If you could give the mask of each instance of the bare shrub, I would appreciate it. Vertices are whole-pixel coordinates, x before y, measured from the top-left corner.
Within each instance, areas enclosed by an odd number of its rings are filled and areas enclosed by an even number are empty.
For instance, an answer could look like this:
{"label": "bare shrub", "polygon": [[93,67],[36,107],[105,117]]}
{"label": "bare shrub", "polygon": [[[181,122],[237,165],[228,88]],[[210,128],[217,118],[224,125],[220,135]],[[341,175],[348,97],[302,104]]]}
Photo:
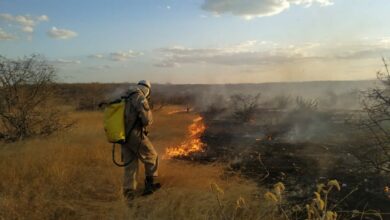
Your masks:
{"label": "bare shrub", "polygon": [[384,58],[383,60],[385,71],[381,71],[377,72],[377,77],[383,86],[381,87],[371,89],[365,92],[363,102],[364,110],[367,117],[360,121],[360,125],[367,130],[370,136],[364,143],[364,147],[359,148],[359,151],[352,152],[365,164],[374,169],[390,173],[390,75],[388,65]]}
{"label": "bare shrub", "polygon": [[219,105],[215,103],[212,103],[212,104],[208,106],[204,112],[204,116],[209,119],[213,119],[222,114],[227,110],[226,107]]}
{"label": "bare shrub", "polygon": [[231,103],[231,105],[233,109],[233,116],[238,120],[244,122],[248,122],[254,118],[256,111],[258,108],[259,103],[258,102],[260,97],[260,93],[253,95],[235,94],[230,97]]}
{"label": "bare shrub", "polygon": [[202,114],[205,118],[210,119],[215,119],[227,112],[228,108],[228,104],[223,95],[216,95],[210,98],[209,97],[210,103],[202,110]]}
{"label": "bare shrub", "polygon": [[61,111],[57,108],[54,101],[55,89],[55,78],[56,76],[54,67],[48,64],[46,60],[42,57],[37,55],[34,55],[15,60],[0,56],[0,138],[13,141],[36,135],[47,135],[59,130],[65,126],[62,122],[62,116]]}
{"label": "bare shrub", "polygon": [[291,97],[289,96],[279,95],[281,96],[277,96],[274,98],[274,102],[275,100],[276,106],[274,106],[278,109],[286,109],[291,105],[292,101]]}
{"label": "bare shrub", "polygon": [[317,110],[318,108],[318,104],[317,100],[309,99],[305,99],[299,96],[296,99],[296,106],[297,110],[302,111],[307,111],[311,112]]}

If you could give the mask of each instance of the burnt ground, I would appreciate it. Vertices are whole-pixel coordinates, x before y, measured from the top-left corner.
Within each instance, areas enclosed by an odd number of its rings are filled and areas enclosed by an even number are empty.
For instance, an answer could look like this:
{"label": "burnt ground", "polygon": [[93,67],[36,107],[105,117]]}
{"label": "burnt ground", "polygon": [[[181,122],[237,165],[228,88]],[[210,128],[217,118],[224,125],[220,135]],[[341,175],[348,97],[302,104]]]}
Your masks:
{"label": "burnt ground", "polygon": [[[353,136],[342,122],[335,120],[327,120],[327,123],[320,123],[319,129],[313,130],[307,121],[301,126],[294,123],[285,123],[277,122],[272,125],[268,123],[241,123],[229,118],[216,120],[206,118],[207,129],[202,138],[203,142],[207,144],[207,151],[202,154],[194,155],[191,159],[205,162],[222,161],[228,165],[228,171],[241,173],[245,177],[256,180],[259,185],[272,187],[272,185],[280,181],[284,183],[287,188],[286,197],[291,205],[299,204],[303,205],[310,202],[318,183],[326,183],[330,180],[337,179],[342,185],[341,192],[334,192],[330,197],[331,204],[337,204],[336,210],[365,210],[372,209],[382,212],[390,213],[390,200],[383,190],[390,180],[381,174],[369,171],[361,166],[358,160],[351,154],[346,146],[348,140],[345,136]],[[390,216],[383,216],[384,219],[389,219]]]}

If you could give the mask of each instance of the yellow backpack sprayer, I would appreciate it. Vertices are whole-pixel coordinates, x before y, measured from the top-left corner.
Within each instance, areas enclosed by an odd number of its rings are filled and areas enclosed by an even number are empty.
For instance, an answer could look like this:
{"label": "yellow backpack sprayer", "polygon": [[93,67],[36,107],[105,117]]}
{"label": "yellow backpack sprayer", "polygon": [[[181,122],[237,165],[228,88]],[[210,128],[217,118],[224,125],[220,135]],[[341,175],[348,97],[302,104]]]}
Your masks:
{"label": "yellow backpack sprayer", "polygon": [[104,111],[104,128],[107,140],[111,143],[124,143],[126,140],[124,116],[125,114],[125,99],[121,99],[121,100],[114,102],[109,103],[106,107]]}
{"label": "yellow backpack sprayer", "polygon": [[[133,161],[129,161],[122,164],[118,163],[115,159],[115,148],[116,144],[124,144],[129,136],[129,134],[126,134],[125,117],[125,113],[126,101],[131,98],[132,95],[139,91],[135,91],[123,97],[114,101],[107,103],[100,103],[98,107],[105,105],[104,114],[104,129],[106,137],[108,142],[112,143],[112,160],[114,164],[120,167],[126,166]],[[128,132],[130,133],[134,128],[137,123],[138,118],[134,123],[131,128]]]}

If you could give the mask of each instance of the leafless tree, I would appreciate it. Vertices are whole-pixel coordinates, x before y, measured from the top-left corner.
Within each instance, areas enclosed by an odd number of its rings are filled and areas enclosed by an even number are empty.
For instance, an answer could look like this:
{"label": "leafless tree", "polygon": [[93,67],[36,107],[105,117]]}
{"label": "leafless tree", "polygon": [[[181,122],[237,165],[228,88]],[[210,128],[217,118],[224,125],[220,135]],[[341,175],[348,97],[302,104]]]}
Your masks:
{"label": "leafless tree", "polygon": [[368,131],[369,137],[364,146],[360,147],[359,151],[353,153],[363,162],[378,170],[390,173],[390,75],[387,62],[383,58],[384,68],[386,70],[377,72],[377,79],[381,82],[382,86],[365,91],[363,102],[364,110],[366,112],[366,116],[360,123],[361,126]]}
{"label": "leafless tree", "polygon": [[232,95],[230,98],[233,110],[233,116],[238,120],[243,122],[247,122],[251,121],[254,117],[259,104],[260,93],[259,93],[255,95],[250,95],[238,94]]}
{"label": "leafless tree", "polygon": [[37,135],[46,135],[56,131],[64,127],[60,112],[53,103],[55,90],[55,80],[56,76],[54,67],[50,65],[44,58],[38,55],[33,55],[19,59],[10,59],[0,56],[0,138],[14,141]]}

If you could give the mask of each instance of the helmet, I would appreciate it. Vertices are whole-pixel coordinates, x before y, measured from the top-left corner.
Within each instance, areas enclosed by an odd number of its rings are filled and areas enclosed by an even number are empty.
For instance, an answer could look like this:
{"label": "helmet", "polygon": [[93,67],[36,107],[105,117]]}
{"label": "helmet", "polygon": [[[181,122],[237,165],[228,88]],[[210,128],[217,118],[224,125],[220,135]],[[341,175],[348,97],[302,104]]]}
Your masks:
{"label": "helmet", "polygon": [[151,93],[151,83],[147,80],[142,80],[138,82],[138,84],[140,88],[140,89],[148,99]]}

